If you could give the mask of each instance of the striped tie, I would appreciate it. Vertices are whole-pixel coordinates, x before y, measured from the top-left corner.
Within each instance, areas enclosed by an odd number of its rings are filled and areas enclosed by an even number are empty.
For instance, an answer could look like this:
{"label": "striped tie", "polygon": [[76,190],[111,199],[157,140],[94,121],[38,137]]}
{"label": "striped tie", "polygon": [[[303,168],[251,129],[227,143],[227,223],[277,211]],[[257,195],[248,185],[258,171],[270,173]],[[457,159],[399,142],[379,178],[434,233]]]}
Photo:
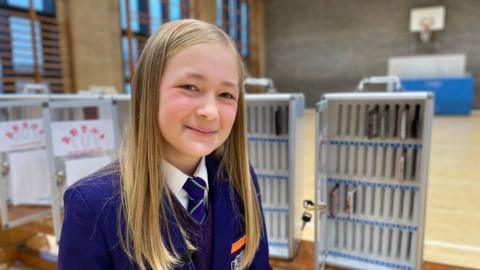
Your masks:
{"label": "striped tie", "polygon": [[193,178],[189,177],[183,187],[183,188],[187,193],[189,197],[188,206],[187,210],[192,218],[201,224],[204,220],[206,215],[206,207],[207,203],[205,199],[207,192],[206,186],[206,182],[202,178],[196,177]]}

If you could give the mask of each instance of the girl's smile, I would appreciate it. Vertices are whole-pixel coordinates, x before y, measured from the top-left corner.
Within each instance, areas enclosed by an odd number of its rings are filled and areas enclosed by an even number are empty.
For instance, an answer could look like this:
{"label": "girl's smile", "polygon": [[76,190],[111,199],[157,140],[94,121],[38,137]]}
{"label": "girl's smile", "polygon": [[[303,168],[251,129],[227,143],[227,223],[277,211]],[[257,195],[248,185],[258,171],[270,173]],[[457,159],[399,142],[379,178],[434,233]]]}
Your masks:
{"label": "girl's smile", "polygon": [[201,136],[207,136],[214,135],[216,132],[216,130],[211,128],[207,128],[197,127],[186,126],[186,128]]}

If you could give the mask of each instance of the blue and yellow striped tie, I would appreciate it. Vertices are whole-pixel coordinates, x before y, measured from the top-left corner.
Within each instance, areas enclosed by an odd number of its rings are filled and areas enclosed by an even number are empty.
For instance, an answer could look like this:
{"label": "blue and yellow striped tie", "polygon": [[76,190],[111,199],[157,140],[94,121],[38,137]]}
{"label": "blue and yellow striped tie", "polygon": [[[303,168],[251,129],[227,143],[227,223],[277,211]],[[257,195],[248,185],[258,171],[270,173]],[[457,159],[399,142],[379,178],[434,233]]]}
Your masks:
{"label": "blue and yellow striped tie", "polygon": [[187,210],[192,218],[201,224],[204,220],[206,215],[207,202],[206,197],[207,193],[206,182],[202,178],[198,177],[193,178],[189,177],[183,187],[183,188],[187,193],[189,197],[188,206]]}

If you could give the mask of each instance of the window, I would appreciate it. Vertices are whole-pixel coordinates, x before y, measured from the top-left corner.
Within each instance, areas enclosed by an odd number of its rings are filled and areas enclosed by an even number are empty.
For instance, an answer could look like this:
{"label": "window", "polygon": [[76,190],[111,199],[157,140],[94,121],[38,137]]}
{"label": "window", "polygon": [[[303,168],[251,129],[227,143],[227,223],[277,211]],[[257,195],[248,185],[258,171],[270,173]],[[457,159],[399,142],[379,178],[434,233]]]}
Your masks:
{"label": "window", "polygon": [[32,8],[36,13],[30,14],[29,0],[0,0],[0,92],[9,92],[20,91],[26,84],[35,83],[46,84],[52,92],[60,92],[64,91],[63,86],[62,71],[59,44],[58,29],[55,14],[55,9],[54,0],[34,0]]}
{"label": "window", "polygon": [[[157,31],[161,24],[165,22],[190,17],[191,1],[187,0],[120,0],[120,14],[122,34],[122,49],[124,84],[124,91],[130,94],[130,81],[132,72],[140,54],[149,36],[156,31]],[[128,26],[127,10],[129,11],[130,25]]]}
{"label": "window", "polygon": [[236,41],[237,45],[242,57],[246,58],[250,55],[249,48],[249,6],[247,0],[217,0],[217,25],[224,30]]}

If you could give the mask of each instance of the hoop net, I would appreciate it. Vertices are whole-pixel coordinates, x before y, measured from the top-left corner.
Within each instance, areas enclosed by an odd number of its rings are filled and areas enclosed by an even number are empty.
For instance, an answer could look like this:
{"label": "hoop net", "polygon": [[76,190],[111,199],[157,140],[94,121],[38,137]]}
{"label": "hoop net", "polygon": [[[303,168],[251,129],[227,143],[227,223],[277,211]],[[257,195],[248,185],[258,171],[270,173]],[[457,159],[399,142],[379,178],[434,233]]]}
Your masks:
{"label": "hoop net", "polygon": [[420,39],[423,43],[428,43],[431,39],[432,33],[431,29],[432,23],[433,23],[431,18],[424,18],[426,19],[422,19],[420,23],[421,24]]}

